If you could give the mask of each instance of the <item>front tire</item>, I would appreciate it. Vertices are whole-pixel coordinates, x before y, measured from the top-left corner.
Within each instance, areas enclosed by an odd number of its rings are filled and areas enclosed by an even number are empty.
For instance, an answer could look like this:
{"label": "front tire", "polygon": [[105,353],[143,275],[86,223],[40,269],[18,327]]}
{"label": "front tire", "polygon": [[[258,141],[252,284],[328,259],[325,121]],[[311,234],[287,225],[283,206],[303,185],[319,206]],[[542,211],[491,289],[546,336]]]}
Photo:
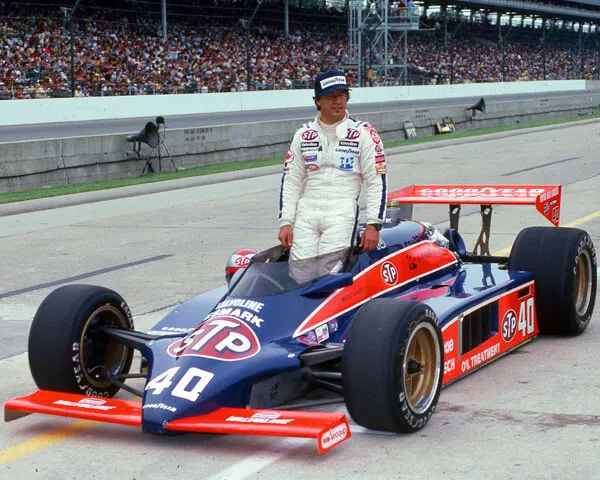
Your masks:
{"label": "front tire", "polygon": [[345,402],[351,417],[360,425],[369,429],[407,433],[417,432],[427,424],[436,407],[442,385],[443,341],[436,315],[431,308],[420,302],[393,299],[375,299],[364,305],[359,311],[350,326],[343,351],[342,382]]}
{"label": "front tire", "polygon": [[111,397],[120,389],[108,381],[109,373],[128,373],[133,357],[133,350],[118,342],[108,338],[97,328],[101,326],[110,326],[123,329],[133,330],[133,320],[130,310],[123,298],[114,291],[99,286],[87,285],[68,285],[59,288],[50,293],[38,308],[30,329],[28,350],[30,370],[39,389],[83,394],[88,396]]}
{"label": "front tire", "polygon": [[591,239],[585,231],[572,228],[538,227],[530,227],[521,231],[517,237],[511,250],[508,266],[509,270],[531,271],[534,275],[536,296],[536,305],[540,332],[575,336],[581,334],[587,327],[591,319],[595,303],[597,283],[597,270],[596,253]]}

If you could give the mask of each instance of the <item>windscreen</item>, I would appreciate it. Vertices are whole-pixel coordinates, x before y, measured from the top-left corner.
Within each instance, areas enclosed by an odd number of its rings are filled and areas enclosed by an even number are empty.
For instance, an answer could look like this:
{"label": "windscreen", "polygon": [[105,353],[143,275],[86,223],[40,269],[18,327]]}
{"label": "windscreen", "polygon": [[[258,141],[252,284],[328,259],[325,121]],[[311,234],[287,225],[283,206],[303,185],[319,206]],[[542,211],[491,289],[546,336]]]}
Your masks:
{"label": "windscreen", "polygon": [[250,264],[241,277],[235,284],[229,294],[236,297],[257,297],[274,295],[286,292],[297,288],[330,273],[339,273],[345,271],[349,263],[350,247],[320,256],[294,261],[287,261],[287,253],[280,247],[273,247],[254,256]]}

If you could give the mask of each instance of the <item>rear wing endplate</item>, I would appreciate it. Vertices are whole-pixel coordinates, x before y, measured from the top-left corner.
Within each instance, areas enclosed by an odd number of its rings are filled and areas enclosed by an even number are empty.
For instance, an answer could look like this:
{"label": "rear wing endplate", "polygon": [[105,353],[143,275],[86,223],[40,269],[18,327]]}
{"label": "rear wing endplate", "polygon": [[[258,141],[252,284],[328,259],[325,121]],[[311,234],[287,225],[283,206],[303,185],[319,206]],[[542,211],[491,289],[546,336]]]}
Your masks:
{"label": "rear wing endplate", "polygon": [[480,253],[489,255],[488,239],[490,232],[492,205],[535,205],[536,209],[555,226],[559,226],[562,188],[560,185],[438,185],[412,185],[390,192],[388,196],[388,205],[399,204],[449,204],[450,227],[458,231],[458,223],[460,212],[460,206],[464,204],[473,204],[481,206],[482,222],[482,230],[474,250],[480,249]]}

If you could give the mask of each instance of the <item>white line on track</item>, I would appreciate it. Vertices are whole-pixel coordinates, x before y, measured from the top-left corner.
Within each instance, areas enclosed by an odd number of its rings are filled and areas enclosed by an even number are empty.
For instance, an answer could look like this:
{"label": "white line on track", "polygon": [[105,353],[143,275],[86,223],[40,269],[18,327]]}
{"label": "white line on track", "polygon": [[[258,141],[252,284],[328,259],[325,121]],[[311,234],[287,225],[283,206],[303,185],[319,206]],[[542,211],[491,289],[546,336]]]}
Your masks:
{"label": "white line on track", "polygon": [[[274,446],[249,456],[226,469],[208,478],[207,480],[244,480],[256,474],[266,467],[284,457],[289,455],[295,450],[308,442],[315,442],[315,439],[309,439],[287,438],[278,442]],[[351,432],[354,434],[370,434],[388,436],[395,436],[395,433],[372,430],[356,425],[351,424]]]}
{"label": "white line on track", "polygon": [[243,480],[256,474],[269,465],[290,454],[296,449],[310,441],[315,442],[315,439],[307,439],[287,438],[276,442],[274,446],[249,456],[226,469],[208,478],[207,480]]}

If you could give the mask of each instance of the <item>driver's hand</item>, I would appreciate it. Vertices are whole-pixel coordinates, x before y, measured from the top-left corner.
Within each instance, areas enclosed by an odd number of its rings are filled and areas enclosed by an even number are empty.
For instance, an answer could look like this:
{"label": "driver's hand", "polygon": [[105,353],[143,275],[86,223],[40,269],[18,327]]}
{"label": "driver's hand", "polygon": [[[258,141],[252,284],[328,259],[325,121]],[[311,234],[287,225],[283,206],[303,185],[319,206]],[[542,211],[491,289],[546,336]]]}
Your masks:
{"label": "driver's hand", "polygon": [[293,230],[291,225],[285,225],[280,228],[278,238],[283,248],[290,248],[292,244],[293,238]]}
{"label": "driver's hand", "polygon": [[371,225],[367,225],[361,237],[360,242],[360,246],[363,251],[369,251],[374,249],[377,247],[379,240],[379,233],[376,228]]}

